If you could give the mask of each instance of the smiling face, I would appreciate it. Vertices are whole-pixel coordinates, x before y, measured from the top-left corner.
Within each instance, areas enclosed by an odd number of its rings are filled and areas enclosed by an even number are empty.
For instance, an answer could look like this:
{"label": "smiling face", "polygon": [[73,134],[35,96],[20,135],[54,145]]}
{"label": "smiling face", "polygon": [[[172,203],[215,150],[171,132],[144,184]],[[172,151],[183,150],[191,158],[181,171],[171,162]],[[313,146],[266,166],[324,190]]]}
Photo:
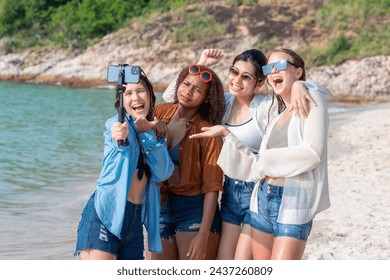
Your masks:
{"label": "smiling face", "polygon": [[251,95],[253,95],[257,84],[257,80],[254,66],[250,62],[246,61],[238,61],[229,69],[228,84],[230,93],[235,96],[240,97]]}
{"label": "smiling face", "polygon": [[179,86],[177,90],[177,99],[179,103],[182,107],[191,108],[196,108],[200,106],[206,99],[208,94],[209,89],[209,85],[201,80],[199,75],[187,75]]}
{"label": "smiling face", "polygon": [[150,107],[150,96],[146,88],[142,82],[136,84],[132,84],[130,83],[125,85],[125,91],[123,94],[123,102],[126,112],[136,119],[140,117],[147,117]]}
{"label": "smiling face", "polygon": [[[271,72],[267,77],[268,82],[274,90],[275,94],[279,95],[290,94],[292,86],[295,81],[299,80],[302,75],[302,68],[294,66],[287,62],[287,69],[279,71],[274,66]],[[291,56],[289,54],[282,52],[275,52],[270,55],[268,60],[268,64],[270,64],[279,61],[286,60],[293,61]]]}

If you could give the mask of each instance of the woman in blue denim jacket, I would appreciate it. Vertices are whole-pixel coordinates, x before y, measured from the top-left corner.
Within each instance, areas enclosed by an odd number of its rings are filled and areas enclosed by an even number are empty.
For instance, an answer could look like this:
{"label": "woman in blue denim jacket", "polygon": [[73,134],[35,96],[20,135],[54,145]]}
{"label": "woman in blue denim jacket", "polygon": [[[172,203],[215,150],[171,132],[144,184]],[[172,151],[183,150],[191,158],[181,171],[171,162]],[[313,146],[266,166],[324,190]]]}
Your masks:
{"label": "woman in blue denim jacket", "polygon": [[[152,129],[155,124],[154,111],[155,98],[152,85],[143,73],[138,84],[124,84],[123,102],[126,114],[124,123],[117,122],[118,116],[111,117],[106,123],[104,150],[101,173],[94,191],[86,204],[81,216],[78,228],[75,255],[79,255],[81,259],[144,259],[144,238],[142,225],[144,225],[148,233],[148,247],[151,252],[161,252],[162,248],[159,233],[159,222],[160,200],[157,183],[170,177],[173,171],[173,165],[166,148],[165,139],[158,139]],[[119,96],[117,92],[115,107],[119,108]],[[118,145],[118,140],[124,140],[124,145]]]}

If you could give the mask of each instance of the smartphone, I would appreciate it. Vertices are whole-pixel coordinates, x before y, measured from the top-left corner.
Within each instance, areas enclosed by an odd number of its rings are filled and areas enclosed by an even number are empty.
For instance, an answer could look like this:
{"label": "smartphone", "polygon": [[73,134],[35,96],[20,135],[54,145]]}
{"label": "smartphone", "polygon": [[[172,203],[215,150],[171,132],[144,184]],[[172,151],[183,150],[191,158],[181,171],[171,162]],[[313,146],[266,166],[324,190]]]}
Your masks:
{"label": "smartphone", "polygon": [[133,66],[125,64],[121,65],[109,65],[107,71],[107,81],[110,82],[118,82],[119,77],[119,73],[122,67],[124,74],[124,78],[122,82],[123,83],[139,83],[140,78],[141,70],[140,66]]}

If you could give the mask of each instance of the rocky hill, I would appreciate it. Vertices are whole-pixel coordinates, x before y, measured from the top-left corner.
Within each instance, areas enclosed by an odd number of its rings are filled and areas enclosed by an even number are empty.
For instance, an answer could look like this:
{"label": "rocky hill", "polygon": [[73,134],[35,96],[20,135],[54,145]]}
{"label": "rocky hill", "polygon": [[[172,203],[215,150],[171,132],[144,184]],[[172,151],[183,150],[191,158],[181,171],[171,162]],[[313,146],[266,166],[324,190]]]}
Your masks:
{"label": "rocky hill", "polygon": [[[159,91],[163,90],[171,81],[182,67],[195,62],[204,48],[219,48],[225,51],[225,58],[214,69],[224,81],[227,76],[227,69],[236,54],[244,50],[258,46],[260,42],[277,38],[281,46],[292,48],[299,52],[305,48],[319,46],[325,43],[331,35],[309,22],[304,24],[299,20],[308,13],[318,8],[321,1],[303,1],[307,4],[294,5],[287,1],[272,7],[266,5],[252,6],[231,6],[222,1],[210,1],[205,7],[216,21],[226,26],[227,33],[213,35],[211,39],[190,41],[184,44],[175,42],[171,31],[185,24],[187,18],[173,13],[158,16],[148,23],[134,22],[128,27],[105,37],[84,51],[56,50],[51,49],[39,50],[28,50],[18,53],[5,53],[4,41],[0,41],[0,80],[55,84],[77,87],[107,86],[106,71],[109,64],[127,63],[141,66]],[[342,63],[338,65],[308,68],[308,79],[326,85],[334,94],[335,98],[347,100],[359,99],[384,100],[390,99],[390,56],[381,55]],[[183,16],[197,8],[197,6],[188,6],[181,11]],[[388,19],[381,24],[390,24]]]}

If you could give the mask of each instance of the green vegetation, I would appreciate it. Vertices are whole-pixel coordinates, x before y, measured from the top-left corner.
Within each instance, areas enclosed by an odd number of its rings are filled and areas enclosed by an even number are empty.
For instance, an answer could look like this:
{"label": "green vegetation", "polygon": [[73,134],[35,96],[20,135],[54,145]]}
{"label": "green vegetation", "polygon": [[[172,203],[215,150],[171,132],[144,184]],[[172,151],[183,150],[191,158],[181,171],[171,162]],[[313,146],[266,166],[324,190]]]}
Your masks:
{"label": "green vegetation", "polygon": [[330,37],[326,46],[319,48],[311,48],[304,51],[305,58],[309,65],[327,65],[339,63],[349,59],[356,59],[381,54],[386,55],[390,55],[390,48],[387,46],[390,39],[390,29],[387,18],[390,13],[390,1],[386,0],[327,0],[318,12],[310,20],[314,21],[315,25],[328,31],[329,34],[338,34]]}
{"label": "green vegetation", "polygon": [[146,15],[152,11],[165,12],[179,8],[187,4],[188,0],[146,0],[142,1],[136,0],[20,0],[16,1],[10,0],[0,0],[0,37],[6,37],[7,50],[11,51],[33,47],[47,46],[63,48],[86,48],[90,43],[95,41],[107,34],[115,31],[123,27],[134,18]]}
{"label": "green vegetation", "polygon": [[[139,26],[145,26],[163,14],[191,4],[193,8],[179,10],[175,13],[170,14],[176,23],[168,32],[176,47],[185,46],[195,42],[199,45],[208,45],[214,41],[223,39],[232,29],[232,25],[227,26],[217,21],[208,9],[201,8],[204,1],[199,0],[51,0],[0,0],[0,37],[7,53],[24,49],[45,47],[58,48],[84,49],[104,36],[127,26],[133,22],[137,22]],[[297,23],[314,26],[329,34],[328,41],[301,51],[309,66],[317,65],[336,64],[348,59],[354,59],[381,54],[390,55],[388,44],[390,37],[390,26],[388,18],[390,11],[390,0],[325,0],[318,10],[311,10]],[[256,47],[267,53],[271,49],[281,44],[285,38],[273,37],[267,40],[262,40]],[[291,20],[289,14],[283,14],[269,6],[268,17],[281,22],[287,22]],[[258,5],[258,0],[226,0],[227,5]],[[150,41],[146,40],[137,43],[140,45],[148,45]],[[260,5],[272,5],[272,0],[268,2]]]}

